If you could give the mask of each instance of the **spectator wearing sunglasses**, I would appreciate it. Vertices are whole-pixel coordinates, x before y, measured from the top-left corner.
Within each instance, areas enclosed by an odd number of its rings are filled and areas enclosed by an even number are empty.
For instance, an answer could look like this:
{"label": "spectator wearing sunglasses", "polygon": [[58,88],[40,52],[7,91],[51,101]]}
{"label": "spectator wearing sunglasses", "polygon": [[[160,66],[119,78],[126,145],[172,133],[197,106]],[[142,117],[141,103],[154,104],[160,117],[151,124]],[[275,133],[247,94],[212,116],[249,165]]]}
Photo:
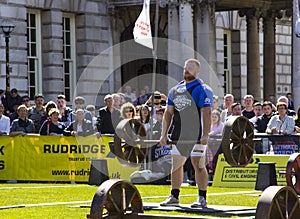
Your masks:
{"label": "spectator wearing sunglasses", "polygon": [[28,108],[30,108],[31,104],[31,103],[30,99],[28,95],[25,95],[21,97],[21,104],[23,104]]}
{"label": "spectator wearing sunglasses", "polygon": [[128,103],[123,104],[121,108],[121,118],[124,119],[129,119],[129,118],[131,119],[135,117],[136,113],[136,111],[134,105],[132,103],[126,102]]}
{"label": "spectator wearing sunglasses", "polygon": [[156,119],[156,109],[161,108],[162,106],[161,102],[162,100],[162,95],[159,91],[155,91],[153,94],[153,105],[152,102],[152,94],[149,98],[147,102],[147,105],[151,107],[153,107],[153,119],[157,120]]}

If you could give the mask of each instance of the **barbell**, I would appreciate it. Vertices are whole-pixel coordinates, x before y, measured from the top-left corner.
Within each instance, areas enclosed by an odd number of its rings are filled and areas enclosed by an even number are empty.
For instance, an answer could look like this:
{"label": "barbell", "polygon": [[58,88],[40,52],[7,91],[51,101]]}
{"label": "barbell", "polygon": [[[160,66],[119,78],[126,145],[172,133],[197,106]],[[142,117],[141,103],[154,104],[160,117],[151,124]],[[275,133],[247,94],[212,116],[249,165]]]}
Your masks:
{"label": "barbell", "polygon": [[[225,159],[230,166],[246,166],[251,160],[255,149],[254,134],[254,130],[253,126],[247,118],[243,116],[230,116],[224,124],[224,129],[221,144]],[[159,144],[159,140],[146,140],[146,130],[143,124],[138,119],[124,119],[117,125],[114,140],[114,152],[118,160],[124,165],[130,167],[138,166],[145,160],[149,145]],[[195,144],[197,141],[187,140],[181,140],[183,141],[169,142],[171,145],[179,142],[182,144]]]}

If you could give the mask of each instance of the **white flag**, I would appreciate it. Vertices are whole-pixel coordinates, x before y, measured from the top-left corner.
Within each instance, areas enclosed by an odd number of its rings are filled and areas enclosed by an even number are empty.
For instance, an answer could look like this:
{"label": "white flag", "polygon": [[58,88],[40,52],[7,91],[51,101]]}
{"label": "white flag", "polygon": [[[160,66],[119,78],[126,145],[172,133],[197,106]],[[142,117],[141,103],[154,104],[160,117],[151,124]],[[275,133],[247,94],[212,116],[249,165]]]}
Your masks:
{"label": "white flag", "polygon": [[300,0],[296,1],[298,0],[296,0],[295,6],[295,10],[297,10],[297,19],[295,23],[295,27],[294,30],[296,37],[298,37],[299,39],[300,35]]}
{"label": "white flag", "polygon": [[143,8],[141,13],[135,23],[135,28],[134,26],[133,33],[135,42],[136,42],[147,47],[151,49],[153,49],[152,36],[151,32],[150,17],[150,0],[144,0]]}

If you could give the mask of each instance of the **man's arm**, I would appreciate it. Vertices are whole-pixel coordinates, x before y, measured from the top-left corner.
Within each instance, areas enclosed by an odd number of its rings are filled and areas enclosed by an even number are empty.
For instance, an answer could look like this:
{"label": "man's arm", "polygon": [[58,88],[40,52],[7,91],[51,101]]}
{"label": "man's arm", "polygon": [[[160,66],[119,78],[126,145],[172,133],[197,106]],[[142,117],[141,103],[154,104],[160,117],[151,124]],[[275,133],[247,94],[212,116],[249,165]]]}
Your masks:
{"label": "man's arm", "polygon": [[103,117],[102,110],[99,110],[99,111],[97,119],[96,125],[98,132],[101,132],[102,130]]}
{"label": "man's arm", "polygon": [[167,145],[168,136],[167,138],[168,133],[172,120],[174,112],[174,106],[168,105],[163,117],[162,124],[162,130],[161,134],[160,143],[162,145]]}
{"label": "man's arm", "polygon": [[203,124],[202,131],[203,133],[201,137],[201,144],[206,145],[207,145],[208,141],[208,136],[210,131],[211,125],[211,114],[212,108],[210,107],[204,107],[201,109],[202,111]]}

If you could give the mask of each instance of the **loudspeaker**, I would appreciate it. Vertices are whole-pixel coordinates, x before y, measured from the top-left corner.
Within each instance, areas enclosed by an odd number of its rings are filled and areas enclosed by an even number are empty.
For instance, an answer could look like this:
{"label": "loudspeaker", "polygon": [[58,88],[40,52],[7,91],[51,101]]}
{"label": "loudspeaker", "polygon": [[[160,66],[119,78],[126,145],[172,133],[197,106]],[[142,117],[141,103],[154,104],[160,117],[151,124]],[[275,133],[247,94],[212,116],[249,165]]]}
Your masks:
{"label": "loudspeaker", "polygon": [[276,170],[275,166],[275,162],[259,162],[258,164],[258,168],[256,180],[255,190],[264,190],[268,187],[273,185],[277,185]]}
{"label": "loudspeaker", "polygon": [[108,169],[107,164],[107,160],[105,159],[92,159],[88,184],[91,185],[95,185],[99,186],[105,181],[109,179]]}

